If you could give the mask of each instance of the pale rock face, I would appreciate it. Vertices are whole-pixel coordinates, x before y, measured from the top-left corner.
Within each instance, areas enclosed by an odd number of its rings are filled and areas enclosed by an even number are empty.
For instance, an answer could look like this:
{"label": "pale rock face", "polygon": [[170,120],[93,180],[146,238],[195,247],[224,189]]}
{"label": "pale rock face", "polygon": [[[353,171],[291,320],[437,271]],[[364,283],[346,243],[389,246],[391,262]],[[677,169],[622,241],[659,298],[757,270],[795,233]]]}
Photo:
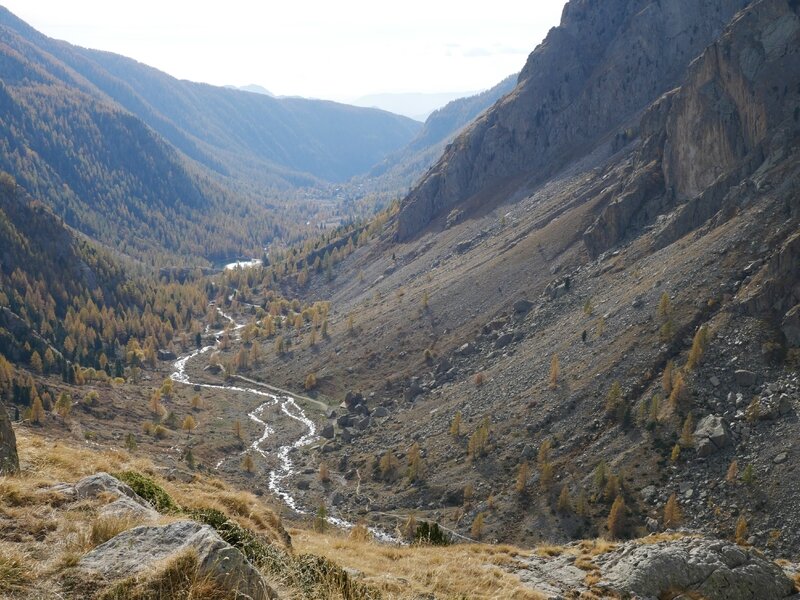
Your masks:
{"label": "pale rock face", "polygon": [[767,133],[783,120],[792,107],[784,87],[800,78],[800,61],[796,60],[800,39],[800,19],[784,0],[762,0],[749,10],[739,14],[724,35],[692,63],[685,82],[676,96],[667,126],[667,145],[665,151],[664,168],[667,184],[679,198],[691,198],[697,196],[722,176],[730,172],[765,140]]}
{"label": "pale rock face", "polygon": [[105,579],[111,581],[132,576],[151,568],[158,563],[177,556],[186,551],[193,551],[197,554],[201,576],[209,575],[227,589],[234,590],[244,599],[265,600],[278,597],[257,570],[240,551],[223,541],[211,527],[191,521],[179,521],[163,526],[142,526],[123,532],[85,555],[78,564],[78,569],[101,576]]}
{"label": "pale rock face", "polygon": [[[561,600],[586,595],[619,598],[636,598],[642,600],[657,600],[661,598],[688,598],[701,597],[707,600],[778,600],[793,596],[793,583],[778,565],[763,557],[758,551],[728,542],[689,535],[677,540],[657,541],[653,538],[619,543],[610,551],[591,557],[601,579],[591,590],[586,583],[586,572],[575,567],[575,558],[569,545],[562,554],[554,556],[532,556],[522,559],[522,568],[515,572],[525,584],[550,600]],[[656,527],[658,523],[647,523]]]}
{"label": "pale rock face", "polygon": [[619,556],[615,562],[609,566],[600,585],[623,595],[629,594],[641,598],[659,598],[668,590],[698,593],[708,600],[775,600],[791,596],[793,592],[793,584],[778,566],[764,558],[755,550],[741,547],[729,542],[687,538],[682,540],[635,547],[630,551]]}
{"label": "pale rock face", "polygon": [[667,3],[650,0],[612,0],[597,2],[570,1],[564,9],[561,26],[552,30],[545,41],[531,54],[514,91],[480,117],[448,147],[443,156],[404,201],[398,218],[397,239],[407,241],[440,215],[477,194],[490,192],[515,178],[527,181],[541,180],[566,163],[591,151],[605,135],[627,122],[663,94],[679,84],[689,62],[720,34],[735,13],[749,4],[748,0],[675,0]]}

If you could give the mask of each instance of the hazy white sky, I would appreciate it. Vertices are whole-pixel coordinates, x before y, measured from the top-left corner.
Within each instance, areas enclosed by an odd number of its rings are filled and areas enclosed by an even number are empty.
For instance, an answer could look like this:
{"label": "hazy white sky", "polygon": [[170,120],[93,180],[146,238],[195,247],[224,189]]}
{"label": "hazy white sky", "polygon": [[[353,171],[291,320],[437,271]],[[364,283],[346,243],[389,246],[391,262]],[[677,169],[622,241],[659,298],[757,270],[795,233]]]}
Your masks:
{"label": "hazy white sky", "polygon": [[0,0],[8,9],[46,35],[78,45],[120,53],[160,69],[176,77],[220,85],[260,84],[276,94],[298,95],[347,101],[368,93],[473,91],[488,88],[523,66],[527,55],[559,21],[564,0],[508,0],[472,1],[407,0],[390,2],[354,0],[260,0],[140,0],[133,2],[111,0]]}

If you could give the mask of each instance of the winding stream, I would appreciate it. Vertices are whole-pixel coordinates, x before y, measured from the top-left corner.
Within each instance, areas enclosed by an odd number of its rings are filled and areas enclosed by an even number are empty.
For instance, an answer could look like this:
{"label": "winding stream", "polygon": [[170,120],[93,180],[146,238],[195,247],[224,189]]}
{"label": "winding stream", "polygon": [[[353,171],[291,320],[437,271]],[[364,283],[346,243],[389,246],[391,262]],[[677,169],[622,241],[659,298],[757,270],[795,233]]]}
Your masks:
{"label": "winding stream", "polygon": [[[268,461],[268,454],[262,447],[275,431],[265,419],[264,414],[268,408],[279,406],[282,413],[303,426],[304,433],[291,443],[279,447],[276,454],[279,462],[278,468],[271,470],[268,479],[268,489],[299,515],[308,515],[312,512],[300,505],[284,484],[285,480],[296,473],[290,455],[291,451],[309,444],[318,439],[316,426],[293,397],[265,392],[251,387],[240,387],[232,385],[218,385],[193,382],[186,372],[186,366],[189,361],[218,347],[225,332],[224,329],[213,333],[215,343],[196,350],[178,359],[169,378],[178,383],[209,389],[225,390],[255,395],[264,401],[247,415],[249,419],[263,429],[260,437],[249,445],[249,449]],[[383,542],[400,543],[395,537],[379,529],[369,528],[375,539]],[[351,529],[355,525],[347,520],[328,515],[327,519],[332,525],[345,529]],[[233,325],[233,331],[237,332],[245,326],[237,323],[234,318],[217,307],[218,313]],[[214,468],[219,469],[224,462],[237,457],[226,457],[219,461]]]}

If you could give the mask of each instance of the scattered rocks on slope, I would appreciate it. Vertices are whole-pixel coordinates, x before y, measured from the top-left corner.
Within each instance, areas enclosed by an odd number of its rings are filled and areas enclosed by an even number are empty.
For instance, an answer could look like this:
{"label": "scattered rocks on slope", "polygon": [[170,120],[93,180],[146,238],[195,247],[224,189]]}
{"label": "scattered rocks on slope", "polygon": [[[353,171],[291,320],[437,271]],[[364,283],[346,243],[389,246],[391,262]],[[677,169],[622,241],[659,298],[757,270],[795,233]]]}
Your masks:
{"label": "scattered rocks on slope", "polygon": [[177,557],[188,551],[196,551],[199,567],[199,576],[209,576],[226,589],[236,590],[240,597],[252,600],[265,600],[278,597],[258,571],[244,556],[240,551],[223,541],[211,527],[191,521],[179,521],[163,526],[142,526],[123,532],[85,555],[78,563],[78,569],[92,575],[99,575],[110,582],[133,576],[152,568],[157,563]]}
{"label": "scattered rocks on slope", "polygon": [[9,418],[4,405],[0,404],[0,475],[7,475],[19,472],[19,463],[16,445],[16,438]]}

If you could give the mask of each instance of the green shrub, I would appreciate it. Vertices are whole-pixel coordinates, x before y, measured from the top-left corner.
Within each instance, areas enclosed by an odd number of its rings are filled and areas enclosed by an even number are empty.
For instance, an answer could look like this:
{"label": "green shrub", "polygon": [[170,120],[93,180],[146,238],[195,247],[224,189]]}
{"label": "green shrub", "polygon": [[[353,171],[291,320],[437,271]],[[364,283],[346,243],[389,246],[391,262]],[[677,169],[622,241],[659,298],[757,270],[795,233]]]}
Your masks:
{"label": "green shrub", "polygon": [[113,475],[118,479],[129,485],[137,494],[149,502],[158,512],[165,513],[177,513],[181,511],[180,507],[163,488],[150,478],[136,471],[125,471]]}
{"label": "green shrub", "polygon": [[449,536],[441,529],[437,523],[430,523],[422,521],[417,527],[414,537],[414,543],[427,545],[440,546],[446,546],[452,544]]}

